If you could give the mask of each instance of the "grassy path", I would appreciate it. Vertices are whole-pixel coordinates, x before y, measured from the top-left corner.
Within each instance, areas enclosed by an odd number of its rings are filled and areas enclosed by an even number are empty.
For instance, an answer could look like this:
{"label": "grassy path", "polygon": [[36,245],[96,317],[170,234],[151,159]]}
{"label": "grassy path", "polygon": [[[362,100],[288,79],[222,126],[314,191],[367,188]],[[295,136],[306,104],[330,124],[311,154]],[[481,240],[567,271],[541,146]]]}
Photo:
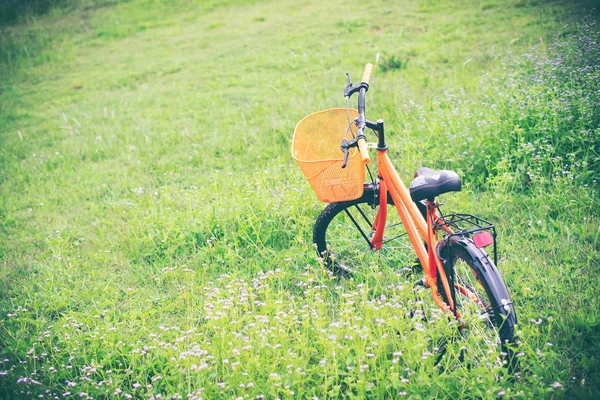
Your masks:
{"label": "grassy path", "polygon": [[[476,169],[462,157],[466,140],[455,139],[470,120],[481,134],[472,134],[473,144],[491,132],[508,137],[509,132],[481,126],[480,120],[494,121],[488,93],[495,80],[507,76],[506,61],[535,47],[545,49],[559,30],[573,31],[584,11],[570,2],[480,1],[296,1],[154,2],[139,0],[41,17],[25,24],[2,27],[0,63],[0,398],[66,397],[165,396],[242,398],[371,397],[478,397],[591,396],[598,393],[599,331],[598,281],[583,285],[583,277],[598,276],[600,254],[596,190],[592,187],[536,186],[523,193],[497,173],[500,159],[491,159],[489,170]],[[321,207],[288,154],[293,127],[304,115],[321,109],[343,106],[344,72],[357,74],[380,54],[368,101],[369,113],[385,118],[403,178],[408,180],[416,166],[453,167],[470,176],[465,191],[445,199],[449,208],[477,213],[500,223],[503,257],[502,270],[518,302],[525,369],[517,382],[507,382],[498,366],[470,370],[450,364],[436,370],[429,355],[431,339],[448,332],[441,320],[421,331],[406,314],[414,301],[411,280],[377,267],[354,281],[338,281],[324,274],[311,249],[311,228]],[[509,87],[505,96],[527,95]]]}

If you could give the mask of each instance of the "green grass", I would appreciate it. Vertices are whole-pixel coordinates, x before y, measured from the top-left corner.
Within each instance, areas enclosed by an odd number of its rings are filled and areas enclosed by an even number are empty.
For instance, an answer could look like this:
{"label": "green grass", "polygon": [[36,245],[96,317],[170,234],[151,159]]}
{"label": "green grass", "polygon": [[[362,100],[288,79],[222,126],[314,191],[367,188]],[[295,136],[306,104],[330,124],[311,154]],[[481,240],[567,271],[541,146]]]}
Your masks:
{"label": "green grass", "polygon": [[[598,178],[598,106],[597,67],[576,51],[587,45],[576,38],[594,37],[595,28],[579,29],[586,5],[574,2],[488,1],[311,2],[304,1],[140,2],[91,1],[1,28],[0,63],[0,398],[77,398],[148,397],[221,398],[389,398],[405,394],[417,398],[497,398],[502,391],[509,398],[556,397],[597,397],[600,391],[600,346]],[[502,271],[516,303],[522,351],[520,379],[511,382],[497,365],[467,369],[448,361],[436,368],[429,344],[453,331],[441,317],[422,329],[408,314],[414,306],[413,280],[376,265],[354,281],[337,280],[324,272],[311,247],[312,226],[322,207],[289,154],[294,124],[311,112],[345,105],[342,96],[346,70],[357,80],[366,62],[374,62],[379,52],[380,62],[374,72],[367,105],[369,119],[385,118],[393,158],[406,183],[418,166],[456,168],[465,178],[465,191],[442,197],[448,210],[472,212],[498,223]],[[566,76],[549,73],[557,56],[565,60]],[[596,76],[576,69],[589,62]]]}

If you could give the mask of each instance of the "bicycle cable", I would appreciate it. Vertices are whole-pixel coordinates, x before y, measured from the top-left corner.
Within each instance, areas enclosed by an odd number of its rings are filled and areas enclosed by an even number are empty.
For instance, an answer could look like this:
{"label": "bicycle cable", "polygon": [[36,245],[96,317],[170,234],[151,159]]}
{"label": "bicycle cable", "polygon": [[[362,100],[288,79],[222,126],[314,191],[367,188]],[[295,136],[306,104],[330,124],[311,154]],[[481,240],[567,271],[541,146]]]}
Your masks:
{"label": "bicycle cable", "polygon": [[[353,121],[350,121],[349,108],[349,97],[345,97],[346,103],[346,112],[348,124],[348,128],[346,132],[346,136],[347,135],[349,131],[352,135],[353,140],[356,137],[352,128]],[[366,168],[370,178],[370,181],[374,184],[375,184],[375,180],[371,171],[370,167],[366,164]],[[373,131],[378,138],[378,133],[374,130],[373,130]]]}
{"label": "bicycle cable", "polygon": [[348,124],[348,128],[346,132],[346,136],[347,135],[349,131],[352,135],[353,140],[355,137],[354,132],[352,129],[352,123],[354,123],[350,121],[349,110],[349,99],[350,98],[346,97],[346,112]]}

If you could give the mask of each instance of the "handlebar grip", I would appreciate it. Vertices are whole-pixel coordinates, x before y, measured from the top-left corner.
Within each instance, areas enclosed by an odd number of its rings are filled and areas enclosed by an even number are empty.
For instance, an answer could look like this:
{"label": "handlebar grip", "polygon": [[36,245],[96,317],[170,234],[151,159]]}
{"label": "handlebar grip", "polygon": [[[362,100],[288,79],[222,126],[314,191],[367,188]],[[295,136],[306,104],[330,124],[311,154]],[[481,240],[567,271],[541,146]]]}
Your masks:
{"label": "handlebar grip", "polygon": [[363,164],[368,165],[370,162],[370,158],[367,147],[365,139],[361,138],[360,138],[357,143],[361,158]]}
{"label": "handlebar grip", "polygon": [[373,68],[373,64],[371,63],[367,63],[365,67],[362,79],[362,82],[369,84],[369,83]]}

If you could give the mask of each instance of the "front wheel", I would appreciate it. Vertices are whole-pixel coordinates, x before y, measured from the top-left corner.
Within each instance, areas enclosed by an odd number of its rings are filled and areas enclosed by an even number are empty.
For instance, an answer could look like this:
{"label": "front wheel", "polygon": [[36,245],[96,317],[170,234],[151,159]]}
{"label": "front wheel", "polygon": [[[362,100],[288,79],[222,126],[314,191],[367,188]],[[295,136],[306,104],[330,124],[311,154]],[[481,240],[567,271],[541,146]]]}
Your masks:
{"label": "front wheel", "polygon": [[[517,322],[516,315],[512,301],[498,270],[483,249],[478,249],[470,239],[454,237],[448,240],[442,248],[440,252],[445,261],[445,270],[453,289],[452,295],[456,310],[460,315],[459,330],[466,341],[461,359],[468,363],[489,358],[489,354],[500,354],[499,360],[507,366],[509,373],[517,372],[518,366],[518,361],[516,357],[516,346],[515,329]],[[440,287],[440,292],[445,296],[444,290]]]}
{"label": "front wheel", "polygon": [[371,241],[375,232],[374,225],[379,207],[379,189],[372,185],[365,185],[364,195],[355,200],[329,204],[318,217],[313,232],[313,242],[319,255],[323,260],[325,266],[338,276],[347,277],[365,270],[375,263],[381,266],[393,268],[401,268],[414,265],[414,251],[398,214],[394,209],[393,201],[388,194],[388,214],[382,248],[376,251],[372,248]]}

